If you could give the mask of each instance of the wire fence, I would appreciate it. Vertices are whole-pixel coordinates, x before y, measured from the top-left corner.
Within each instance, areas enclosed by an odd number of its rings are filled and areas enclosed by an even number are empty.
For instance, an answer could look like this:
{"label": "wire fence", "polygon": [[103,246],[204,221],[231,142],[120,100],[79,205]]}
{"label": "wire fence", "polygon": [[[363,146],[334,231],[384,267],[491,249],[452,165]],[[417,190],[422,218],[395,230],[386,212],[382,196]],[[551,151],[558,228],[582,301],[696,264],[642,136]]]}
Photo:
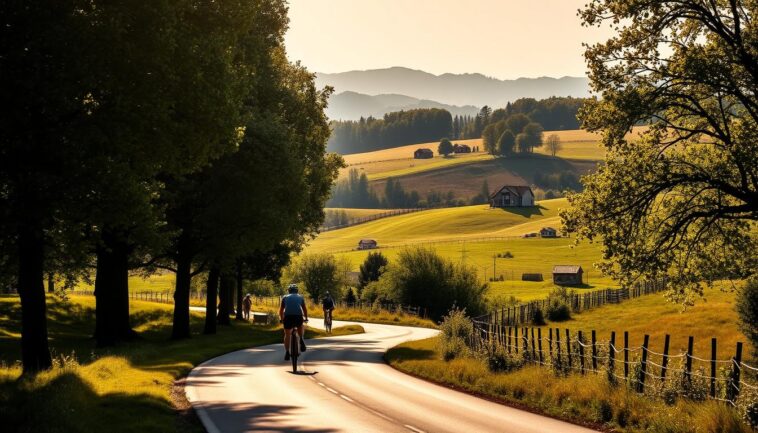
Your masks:
{"label": "wire fence", "polygon": [[524,363],[551,368],[555,373],[604,374],[612,384],[627,384],[638,392],[661,396],[679,395],[696,400],[712,399],[735,405],[743,392],[748,391],[754,395],[758,388],[758,367],[747,363],[743,358],[743,342],[737,342],[732,357],[727,359],[718,359],[718,338],[711,338],[710,353],[696,357],[694,350],[694,337],[689,335],[687,350],[676,354],[670,351],[671,336],[666,333],[660,353],[652,349],[649,335],[645,335],[641,346],[629,346],[629,332],[623,332],[623,341],[618,342],[616,332],[611,332],[608,340],[598,340],[596,331],[592,330],[589,334],[568,329],[512,326],[475,321],[475,331],[468,344],[476,350],[492,353],[500,351],[506,356],[517,357]]}
{"label": "wire fence", "polygon": [[[648,281],[638,283],[631,288],[607,289],[588,292],[571,294],[568,299],[568,305],[573,311],[578,313],[609,304],[618,304],[626,300],[661,292],[666,289],[666,280]],[[497,326],[516,326],[532,323],[538,310],[543,313],[547,310],[550,300],[546,298],[510,307],[505,307],[491,312],[485,315],[474,318],[475,323],[485,323]]]}

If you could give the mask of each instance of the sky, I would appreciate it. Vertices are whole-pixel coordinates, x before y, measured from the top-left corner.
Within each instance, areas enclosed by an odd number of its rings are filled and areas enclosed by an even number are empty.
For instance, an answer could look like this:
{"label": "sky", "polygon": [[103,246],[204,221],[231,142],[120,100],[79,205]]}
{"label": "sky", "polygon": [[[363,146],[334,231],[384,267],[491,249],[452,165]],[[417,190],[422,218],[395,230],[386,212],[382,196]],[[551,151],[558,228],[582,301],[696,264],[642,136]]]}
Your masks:
{"label": "sky", "polygon": [[597,42],[609,36],[609,30],[582,27],[576,12],[589,0],[289,0],[290,29],[285,38],[290,60],[299,60],[312,71],[328,73],[402,66],[434,73],[479,73],[501,79],[548,76],[586,76],[582,42]]}

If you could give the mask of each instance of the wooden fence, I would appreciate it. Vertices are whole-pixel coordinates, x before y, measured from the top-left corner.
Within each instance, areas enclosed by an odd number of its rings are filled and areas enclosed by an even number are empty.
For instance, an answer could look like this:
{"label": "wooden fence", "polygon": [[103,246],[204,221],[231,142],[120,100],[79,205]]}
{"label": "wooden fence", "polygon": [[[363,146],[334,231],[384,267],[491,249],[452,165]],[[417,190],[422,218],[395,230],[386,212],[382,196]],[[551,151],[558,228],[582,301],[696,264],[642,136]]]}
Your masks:
{"label": "wooden fence", "polygon": [[[626,300],[663,291],[666,287],[665,281],[651,281],[639,283],[631,288],[609,289],[573,294],[568,301],[570,309],[575,312],[581,312],[608,304],[617,304]],[[474,318],[475,323],[482,323],[498,327],[511,326],[517,326],[531,323],[537,310],[545,313],[550,300],[544,299],[492,311],[488,314]]]}
{"label": "wooden fence", "polygon": [[330,226],[324,226],[320,228],[320,232],[325,232],[349,227],[365,223],[384,218],[427,210],[432,208],[412,208],[410,209],[397,209],[365,217],[352,219],[345,224]]}
{"label": "wooden fence", "polygon": [[719,359],[717,353],[718,342],[716,338],[711,339],[709,353],[699,356],[694,353],[694,337],[689,335],[687,350],[680,353],[671,353],[670,348],[670,335],[666,334],[660,352],[653,350],[649,335],[645,335],[641,346],[630,346],[628,332],[623,332],[623,341],[618,341],[616,333],[611,331],[608,340],[600,341],[594,329],[588,334],[567,329],[534,327],[498,326],[492,323],[476,322],[475,332],[469,344],[476,350],[489,351],[498,349],[513,357],[519,357],[524,363],[545,366],[562,373],[577,372],[581,374],[606,374],[612,383],[627,383],[640,393],[658,393],[673,380],[692,398],[708,398],[723,401],[734,405],[743,390],[758,391],[758,368],[743,361],[743,342],[737,342],[732,357],[728,359]]}

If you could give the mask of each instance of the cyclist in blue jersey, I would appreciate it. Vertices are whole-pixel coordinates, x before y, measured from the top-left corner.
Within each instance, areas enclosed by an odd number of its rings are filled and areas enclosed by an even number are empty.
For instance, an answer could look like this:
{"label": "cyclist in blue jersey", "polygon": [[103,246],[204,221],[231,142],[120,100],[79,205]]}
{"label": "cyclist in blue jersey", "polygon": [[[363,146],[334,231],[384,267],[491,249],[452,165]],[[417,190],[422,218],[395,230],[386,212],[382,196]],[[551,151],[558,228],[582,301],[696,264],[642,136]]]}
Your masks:
{"label": "cyclist in blue jersey", "polygon": [[308,314],[306,304],[304,298],[298,294],[298,288],[296,284],[290,284],[288,288],[289,294],[284,296],[282,299],[279,311],[279,317],[283,323],[284,329],[285,361],[290,360],[290,354],[289,350],[290,346],[291,329],[296,327],[300,338],[300,346],[301,352],[306,352],[306,347],[304,340],[304,322],[308,322]]}

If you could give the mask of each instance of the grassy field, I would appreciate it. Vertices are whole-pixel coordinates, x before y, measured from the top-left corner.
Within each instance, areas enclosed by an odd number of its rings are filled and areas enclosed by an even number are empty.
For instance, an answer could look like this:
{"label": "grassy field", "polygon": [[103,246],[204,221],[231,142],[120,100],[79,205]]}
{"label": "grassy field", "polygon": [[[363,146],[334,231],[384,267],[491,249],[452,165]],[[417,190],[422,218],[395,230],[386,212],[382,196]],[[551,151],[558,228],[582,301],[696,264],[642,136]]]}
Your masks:
{"label": "grassy field", "polygon": [[334,212],[346,212],[348,219],[352,221],[356,219],[371,217],[377,215],[393,211],[396,209],[370,209],[348,208],[325,208],[325,213]]}
{"label": "grassy field", "polygon": [[[414,144],[396,147],[369,152],[345,155],[343,157],[347,165],[353,165],[371,163],[379,161],[406,159],[413,159],[413,152],[420,148],[430,148],[436,155],[439,141],[435,142]],[[453,143],[466,144],[472,146],[481,145],[481,139],[473,139],[471,140],[453,140]]]}
{"label": "grassy field", "polygon": [[[610,386],[603,375],[570,375],[566,377],[555,377],[548,368],[531,366],[510,373],[492,373],[483,360],[476,358],[464,358],[446,362],[441,359],[436,338],[401,345],[389,351],[387,357],[389,363],[400,370],[437,382],[572,421],[587,422],[615,431],[636,432],[648,431],[683,432],[750,432],[739,420],[737,414],[725,405],[713,402],[700,403],[680,400],[673,405],[667,405],[659,399],[641,396],[625,386]],[[661,351],[664,333],[671,334],[671,354],[679,352],[689,335],[695,336],[695,356],[708,357],[711,337],[717,337],[719,342],[718,358],[727,359],[732,356],[737,341],[748,342],[736,326],[737,320],[734,310],[734,294],[714,289],[706,292],[707,302],[700,302],[693,308],[683,311],[676,305],[669,304],[659,295],[644,296],[618,305],[610,305],[577,315],[568,322],[549,324],[553,327],[599,331],[598,338],[606,341],[611,330],[621,333],[626,330],[630,332],[630,345],[640,345],[644,334],[651,335],[651,351]],[[751,348],[746,346],[745,353],[751,352]]]}
{"label": "grassy field", "polygon": [[[175,286],[175,274],[171,272],[164,272],[145,277],[138,275],[131,275],[128,280],[129,284],[129,289],[131,293],[148,292],[173,293]],[[94,290],[94,285],[84,281],[79,281],[74,290],[83,290],[90,291]],[[92,279],[94,284],[94,275]]]}
{"label": "grassy field", "polygon": [[[175,387],[174,382],[185,375],[196,365],[215,356],[252,346],[276,343],[281,340],[281,330],[274,326],[258,327],[236,322],[230,327],[219,327],[218,335],[206,336],[201,334],[203,319],[201,314],[192,313],[192,338],[184,341],[169,341],[172,306],[141,302],[132,302],[132,322],[141,337],[140,341],[106,349],[95,349],[91,335],[94,324],[94,297],[73,297],[69,303],[48,301],[50,344],[56,357],[56,368],[35,377],[18,380],[20,368],[14,361],[19,358],[20,309],[17,297],[0,297],[0,360],[4,366],[0,370],[0,415],[5,431],[20,432],[92,432],[96,431],[131,432],[205,431],[193,418],[182,415],[188,408],[181,389]],[[333,330],[336,335],[363,332],[359,326]],[[307,338],[323,335],[320,331],[308,330]]]}
{"label": "grassy field", "polygon": [[490,154],[480,153],[463,154],[453,155],[446,157],[438,155],[430,159],[414,159],[412,158],[380,161],[349,166],[340,170],[339,179],[346,178],[351,169],[357,169],[361,173],[365,173],[370,181],[386,179],[390,177],[397,177],[434,170],[442,168],[467,164],[480,161],[484,161],[494,159]]}

